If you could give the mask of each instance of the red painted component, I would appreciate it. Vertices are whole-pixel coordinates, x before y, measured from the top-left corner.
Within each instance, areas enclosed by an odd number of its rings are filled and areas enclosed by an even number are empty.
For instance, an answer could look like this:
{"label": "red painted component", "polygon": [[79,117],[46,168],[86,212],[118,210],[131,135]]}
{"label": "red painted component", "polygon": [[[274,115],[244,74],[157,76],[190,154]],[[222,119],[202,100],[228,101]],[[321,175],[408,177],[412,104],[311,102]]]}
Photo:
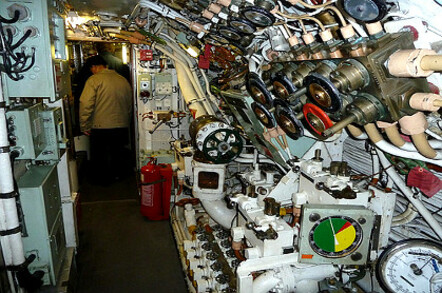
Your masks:
{"label": "red painted component", "polygon": [[430,82],[428,82],[431,92],[435,94],[440,94],[440,90],[439,87]]}
{"label": "red painted component", "polygon": [[147,164],[141,168],[141,206],[140,210],[143,215],[144,216],[151,220],[163,220],[169,218],[170,201],[173,172],[170,164],[157,164],[156,159],[152,157]]}
{"label": "red painted component", "polygon": [[322,133],[316,130],[311,124],[308,118],[308,114],[312,114],[319,118],[325,126],[325,130],[329,128],[333,125],[333,123],[327,114],[321,109],[317,106],[313,104],[309,103],[308,103],[304,105],[303,109],[303,113],[306,120],[312,131],[313,131],[319,135],[322,135]]}
{"label": "red painted component", "polygon": [[202,69],[209,69],[210,65],[211,51],[211,45],[206,44],[205,46],[205,50],[204,55],[200,55],[199,58],[198,67]]}
{"label": "red painted component", "polygon": [[418,30],[414,27],[410,25],[406,25],[408,26],[404,26],[403,29],[404,29],[411,32],[413,35],[414,41],[418,40],[419,38],[419,34]]}
{"label": "red painted component", "polygon": [[145,49],[143,49],[139,51],[140,55],[140,61],[152,61],[153,59],[153,51],[151,50]]}

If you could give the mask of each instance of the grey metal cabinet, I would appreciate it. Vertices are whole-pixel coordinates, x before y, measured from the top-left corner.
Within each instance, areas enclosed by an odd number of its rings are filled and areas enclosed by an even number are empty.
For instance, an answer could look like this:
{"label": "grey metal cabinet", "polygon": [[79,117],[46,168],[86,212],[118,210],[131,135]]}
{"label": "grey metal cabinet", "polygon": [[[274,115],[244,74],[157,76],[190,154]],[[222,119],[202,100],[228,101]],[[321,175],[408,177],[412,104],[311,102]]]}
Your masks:
{"label": "grey metal cabinet", "polygon": [[45,272],[44,285],[56,285],[60,269],[65,253],[65,239],[61,208],[61,203],[57,172],[55,164],[47,166],[31,166],[29,170],[21,177],[18,183],[20,198],[25,218],[26,235],[23,240],[25,255],[36,254],[37,258],[30,266],[30,271],[41,270]]}

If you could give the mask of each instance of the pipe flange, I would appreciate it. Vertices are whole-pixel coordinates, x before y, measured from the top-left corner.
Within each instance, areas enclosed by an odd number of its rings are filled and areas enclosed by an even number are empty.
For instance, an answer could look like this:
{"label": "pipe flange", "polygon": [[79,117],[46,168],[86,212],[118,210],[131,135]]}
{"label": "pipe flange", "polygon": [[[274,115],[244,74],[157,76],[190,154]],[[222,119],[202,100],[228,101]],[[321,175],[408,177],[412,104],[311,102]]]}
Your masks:
{"label": "pipe flange", "polygon": [[327,139],[322,135],[324,131],[333,126],[333,123],[329,117],[322,109],[317,106],[313,104],[308,103],[303,106],[303,112],[305,119],[307,125],[319,139]]}
{"label": "pipe flange", "polygon": [[242,37],[239,31],[232,27],[229,27],[225,26],[227,27],[222,27],[218,30],[221,35],[225,37],[225,38],[233,41],[237,41],[241,40]]}
{"label": "pipe flange", "polygon": [[291,109],[289,106],[288,108],[281,108],[275,116],[278,124],[283,131],[291,138],[295,140],[296,140],[300,137],[304,136],[304,129],[301,122],[297,119],[295,114]]}
{"label": "pipe flange", "polygon": [[237,30],[238,32],[249,35],[254,33],[256,30],[256,26],[251,22],[245,19],[240,18],[236,17],[232,17],[229,22],[230,27],[231,27]]}
{"label": "pipe flange", "polygon": [[258,120],[267,128],[274,128],[276,124],[272,114],[270,112],[264,105],[254,102],[251,106],[254,113]]}
{"label": "pipe flange", "polygon": [[257,26],[262,27],[266,27],[272,25],[275,21],[275,16],[268,11],[261,7],[255,6],[251,6],[244,8],[242,11],[242,15],[248,20]]}
{"label": "pipe flange", "polygon": [[316,105],[325,111],[332,113],[339,111],[342,107],[342,99],[339,91],[333,83],[327,78],[319,74],[313,72],[305,78],[305,86],[307,89],[307,95],[310,100]]}
{"label": "pipe flange", "polygon": [[249,93],[254,100],[258,103],[263,104],[270,109],[271,105],[271,101],[273,100],[270,92],[264,82],[259,75],[251,71],[248,75],[247,80],[246,87]]}
{"label": "pipe flange", "polygon": [[287,99],[289,95],[297,91],[297,88],[287,76],[282,74],[276,74],[274,78],[272,79],[273,89],[273,93],[278,97],[282,99]]}

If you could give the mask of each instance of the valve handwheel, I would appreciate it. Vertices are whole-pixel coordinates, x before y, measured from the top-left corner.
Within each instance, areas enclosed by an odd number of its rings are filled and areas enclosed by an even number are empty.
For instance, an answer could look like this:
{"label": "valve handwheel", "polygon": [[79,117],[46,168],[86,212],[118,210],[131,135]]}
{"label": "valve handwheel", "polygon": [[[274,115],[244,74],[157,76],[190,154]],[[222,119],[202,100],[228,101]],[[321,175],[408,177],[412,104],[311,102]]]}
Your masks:
{"label": "valve handwheel", "polygon": [[242,10],[242,13],[245,18],[257,26],[262,27],[266,27],[272,25],[275,21],[275,16],[265,9],[261,7],[257,6],[249,6]]}
{"label": "valve handwheel", "polygon": [[307,95],[312,102],[319,107],[325,111],[332,113],[339,111],[342,107],[342,99],[339,91],[333,83],[327,78],[317,73],[312,73],[305,78],[305,85],[307,89]]}
{"label": "valve handwheel", "polygon": [[222,27],[219,29],[219,33],[226,38],[231,40],[233,41],[237,41],[241,40],[242,37],[239,31],[232,27]]}
{"label": "valve handwheel", "polygon": [[293,85],[292,81],[286,76],[285,75],[277,74],[272,80],[273,87],[273,91],[275,95],[282,99],[287,99],[289,95],[297,91],[297,87]]}
{"label": "valve handwheel", "polygon": [[267,128],[271,128],[275,127],[276,124],[274,119],[272,115],[268,109],[263,105],[255,102],[251,104],[254,113],[259,121]]}
{"label": "valve handwheel", "polygon": [[229,25],[241,33],[249,35],[254,33],[256,30],[256,26],[251,22],[245,19],[240,18],[236,17],[232,17],[229,22]]}
{"label": "valve handwheel", "polygon": [[304,136],[304,130],[302,124],[296,117],[295,113],[289,108],[283,108],[279,110],[278,110],[276,115],[276,119],[278,124],[290,138],[296,140],[300,137]]}
{"label": "valve handwheel", "polygon": [[320,138],[326,139],[322,134],[325,130],[333,126],[333,123],[326,113],[322,109],[317,106],[313,104],[308,103],[303,106],[303,113],[305,117],[306,121],[308,125],[315,134]]}
{"label": "valve handwheel", "polygon": [[238,132],[232,129],[218,129],[209,134],[204,141],[202,148],[202,151],[206,159],[216,164],[220,164],[227,163],[238,157],[242,150],[243,146],[243,142],[241,137]]}
{"label": "valve handwheel", "polygon": [[271,107],[271,103],[272,99],[271,94],[267,88],[267,87],[264,82],[259,75],[251,71],[248,75],[247,80],[247,84],[246,82],[247,89],[252,98],[258,103],[263,104],[267,107]]}

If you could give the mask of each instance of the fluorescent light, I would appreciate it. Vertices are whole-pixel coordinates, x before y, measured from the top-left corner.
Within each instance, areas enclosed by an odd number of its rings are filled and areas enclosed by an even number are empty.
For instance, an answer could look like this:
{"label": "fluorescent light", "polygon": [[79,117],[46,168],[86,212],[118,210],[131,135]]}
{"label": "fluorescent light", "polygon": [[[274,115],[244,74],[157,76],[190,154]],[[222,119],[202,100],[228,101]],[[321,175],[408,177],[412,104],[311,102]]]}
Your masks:
{"label": "fluorescent light", "polygon": [[199,53],[199,52],[198,48],[197,48],[193,46],[189,46],[186,50],[187,53],[191,56],[195,58],[198,57]]}
{"label": "fluorescent light", "polygon": [[124,64],[127,64],[128,63],[127,48],[126,44],[123,44],[122,47],[122,60]]}

